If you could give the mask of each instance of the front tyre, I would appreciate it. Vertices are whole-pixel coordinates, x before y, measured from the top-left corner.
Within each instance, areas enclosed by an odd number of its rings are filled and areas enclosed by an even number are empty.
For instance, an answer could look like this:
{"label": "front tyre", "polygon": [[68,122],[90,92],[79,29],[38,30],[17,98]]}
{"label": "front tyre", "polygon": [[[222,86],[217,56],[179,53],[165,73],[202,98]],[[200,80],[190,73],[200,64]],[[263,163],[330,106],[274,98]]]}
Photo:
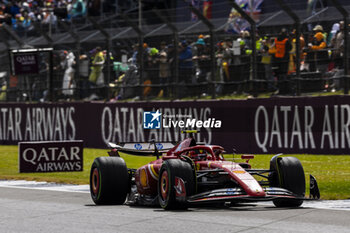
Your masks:
{"label": "front tyre", "polygon": [[[305,193],[305,176],[303,168],[301,162],[297,158],[293,157],[279,157],[273,161],[277,163],[274,167],[275,171],[275,179],[274,183],[278,186],[286,189],[292,192],[296,195],[300,197],[304,197]],[[304,200],[288,199],[273,200],[274,205],[277,207],[298,207],[302,205],[303,201]]]}
{"label": "front tyre", "polygon": [[91,168],[90,175],[90,192],[92,199],[96,205],[111,205],[113,204],[120,205],[124,203],[128,192],[129,192],[129,176],[128,172],[127,167],[124,160],[119,157],[99,157],[94,160]]}
{"label": "front tyre", "polygon": [[[176,209],[182,209],[186,208],[186,197],[193,195],[195,191],[195,179],[193,170],[190,164],[181,160],[177,159],[171,159],[165,161],[162,166],[160,170],[158,184],[158,191],[159,203],[162,208],[167,210]],[[186,194],[180,202],[179,194]],[[178,183],[180,179],[182,182],[177,185],[180,187],[175,187],[176,185],[176,180]],[[185,187],[181,187],[182,184]]]}

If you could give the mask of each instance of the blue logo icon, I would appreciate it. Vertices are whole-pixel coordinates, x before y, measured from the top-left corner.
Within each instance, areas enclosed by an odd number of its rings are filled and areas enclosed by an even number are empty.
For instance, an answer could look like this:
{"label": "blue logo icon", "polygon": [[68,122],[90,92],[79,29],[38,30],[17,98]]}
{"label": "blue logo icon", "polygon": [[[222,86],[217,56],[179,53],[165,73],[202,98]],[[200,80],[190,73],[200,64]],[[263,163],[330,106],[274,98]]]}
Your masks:
{"label": "blue logo icon", "polygon": [[138,150],[141,150],[142,149],[142,145],[137,143],[137,144],[134,145],[134,148]]}
{"label": "blue logo icon", "polygon": [[159,150],[163,149],[163,145],[160,143],[156,143],[156,146],[158,150]]}
{"label": "blue logo icon", "polygon": [[156,112],[144,112],[143,121],[143,125],[144,129],[160,129],[161,125],[161,114],[158,109]]}

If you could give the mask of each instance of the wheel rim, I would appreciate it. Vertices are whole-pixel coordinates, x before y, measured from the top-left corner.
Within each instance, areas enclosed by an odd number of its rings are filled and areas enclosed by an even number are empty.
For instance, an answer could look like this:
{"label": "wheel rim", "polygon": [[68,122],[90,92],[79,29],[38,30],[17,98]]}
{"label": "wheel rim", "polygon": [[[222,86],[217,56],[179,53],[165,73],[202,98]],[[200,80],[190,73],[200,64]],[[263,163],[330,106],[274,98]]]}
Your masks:
{"label": "wheel rim", "polygon": [[169,184],[168,175],[167,171],[164,171],[162,174],[160,186],[161,194],[162,199],[165,200],[167,199],[168,195],[168,190]]}
{"label": "wheel rim", "polygon": [[99,172],[97,168],[94,168],[92,176],[92,191],[95,196],[98,194],[99,188],[100,179],[99,178]]}

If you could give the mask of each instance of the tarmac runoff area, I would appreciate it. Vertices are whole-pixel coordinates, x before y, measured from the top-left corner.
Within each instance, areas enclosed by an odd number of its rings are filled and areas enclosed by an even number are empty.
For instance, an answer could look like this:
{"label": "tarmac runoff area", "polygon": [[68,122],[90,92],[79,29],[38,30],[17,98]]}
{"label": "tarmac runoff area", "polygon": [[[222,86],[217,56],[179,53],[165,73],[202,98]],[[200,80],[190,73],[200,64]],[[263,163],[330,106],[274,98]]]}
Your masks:
{"label": "tarmac runoff area", "polygon": [[95,206],[90,197],[88,185],[66,185],[42,182],[26,181],[0,181],[0,232],[119,232],[137,233],[150,232],[167,232],[171,233],[198,232],[204,233],[209,232],[318,232],[350,232],[350,200],[305,202],[301,208],[275,208],[271,202],[244,204],[231,207],[216,208],[212,207],[190,208],[185,211],[165,211],[160,208],[133,207],[125,205],[119,206]]}

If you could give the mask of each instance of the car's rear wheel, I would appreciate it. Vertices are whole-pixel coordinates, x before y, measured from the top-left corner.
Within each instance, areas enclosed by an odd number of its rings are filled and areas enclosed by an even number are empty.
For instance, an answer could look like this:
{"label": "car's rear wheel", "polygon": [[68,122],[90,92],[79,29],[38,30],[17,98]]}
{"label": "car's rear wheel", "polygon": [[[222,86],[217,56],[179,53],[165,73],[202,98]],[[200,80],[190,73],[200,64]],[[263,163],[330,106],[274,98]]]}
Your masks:
{"label": "car's rear wheel", "polygon": [[[286,189],[292,192],[299,197],[304,197],[305,193],[305,176],[303,168],[301,162],[297,158],[293,157],[277,157],[274,159],[272,159],[270,169],[274,171],[274,175],[270,178],[270,182],[275,186],[281,187]],[[277,207],[297,207],[302,206],[303,200],[293,199],[278,199],[273,201],[274,205]]]}
{"label": "car's rear wheel", "polygon": [[90,173],[90,193],[93,200],[95,204],[100,205],[110,205],[114,204],[119,205],[124,203],[128,192],[129,192],[129,176],[127,168],[125,162],[122,158],[116,157],[100,157],[95,159],[92,165]]}
{"label": "car's rear wheel", "polygon": [[193,170],[190,164],[181,160],[177,159],[171,159],[165,161],[162,166],[160,170],[158,184],[158,194],[160,206],[164,209],[168,210],[173,209],[182,209],[187,207],[186,202],[186,197],[193,195],[195,191],[195,179]]}

